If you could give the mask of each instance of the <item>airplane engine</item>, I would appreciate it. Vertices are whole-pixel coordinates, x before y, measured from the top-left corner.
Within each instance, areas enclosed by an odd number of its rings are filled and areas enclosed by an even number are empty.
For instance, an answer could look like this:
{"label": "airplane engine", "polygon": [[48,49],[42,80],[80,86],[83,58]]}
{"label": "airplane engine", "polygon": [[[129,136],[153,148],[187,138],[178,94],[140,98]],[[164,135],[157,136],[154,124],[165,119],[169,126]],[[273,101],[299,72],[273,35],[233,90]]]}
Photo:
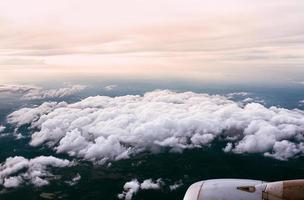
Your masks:
{"label": "airplane engine", "polygon": [[209,180],[197,182],[191,185],[188,189],[184,197],[184,200],[304,200],[304,180],[291,180],[287,181],[267,182],[257,180],[237,179],[212,179],[214,180]]}

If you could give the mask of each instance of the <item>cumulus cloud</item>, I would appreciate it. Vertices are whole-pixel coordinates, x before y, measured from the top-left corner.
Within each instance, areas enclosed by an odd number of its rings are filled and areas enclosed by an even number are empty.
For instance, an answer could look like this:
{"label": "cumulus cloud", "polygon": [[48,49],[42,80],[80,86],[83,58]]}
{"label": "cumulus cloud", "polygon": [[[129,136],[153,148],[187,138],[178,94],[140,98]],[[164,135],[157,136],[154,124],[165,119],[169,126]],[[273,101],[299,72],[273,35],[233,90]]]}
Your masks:
{"label": "cumulus cloud", "polygon": [[298,154],[304,151],[304,145],[303,143],[297,144],[294,143],[286,140],[284,140],[282,141],[275,142],[274,146],[273,147],[273,153],[265,153],[266,156],[268,156],[281,160],[285,160],[289,158],[293,157]]}
{"label": "cumulus cloud", "polygon": [[22,95],[22,99],[29,100],[41,99],[56,98],[61,98],[63,97],[72,95],[81,91],[85,89],[88,86],[82,85],[67,85],[67,87],[56,89],[44,89],[40,87],[36,86],[28,85],[5,84],[1,85],[0,86],[0,92],[4,92],[17,93]]}
{"label": "cumulus cloud", "polygon": [[141,183],[140,188],[143,190],[148,190],[153,189],[155,190],[160,189],[162,182],[162,180],[161,179],[157,179],[155,183],[152,179],[147,179],[145,180]]}
{"label": "cumulus cloud", "polygon": [[72,180],[68,181],[65,182],[71,186],[75,185],[76,184],[80,181],[81,177],[81,175],[77,173],[75,177],[72,178]]}
{"label": "cumulus cloud", "polygon": [[227,153],[230,152],[231,152],[232,148],[233,148],[233,144],[229,142],[230,143],[226,143],[228,144],[224,147],[226,148],[223,148],[223,151]]}
{"label": "cumulus cloud", "polygon": [[173,191],[181,187],[182,185],[183,187],[183,182],[180,180],[176,182],[172,185],[169,185],[169,189],[172,191]]}
{"label": "cumulus cloud", "polygon": [[0,125],[0,133],[2,133],[5,129],[6,128],[2,125]]}
{"label": "cumulus cloud", "polygon": [[135,194],[139,191],[140,187],[140,184],[137,179],[132,179],[134,180],[125,183],[123,187],[123,191],[124,190],[121,194],[118,194],[118,198],[120,199],[131,200],[134,194]]}
{"label": "cumulus cloud", "polygon": [[141,183],[136,179],[132,179],[134,180],[125,183],[123,189],[124,191],[120,194],[118,194],[118,198],[120,199],[131,200],[134,195],[141,189],[142,190],[156,190],[160,189],[162,184],[162,180],[161,179],[157,179],[155,182],[151,179],[147,179],[145,180]]}
{"label": "cumulus cloud", "polygon": [[19,156],[14,156],[16,157],[11,157],[7,158],[5,162],[0,165],[0,185],[6,188],[12,188],[20,186],[22,184],[31,184],[35,186],[40,187],[49,184],[48,179],[54,176],[47,170],[51,167],[55,167],[59,168],[71,166],[73,163],[68,160],[64,159],[60,159],[52,156],[42,156],[36,157],[32,159],[27,159],[23,157]]}
{"label": "cumulus cloud", "polygon": [[46,145],[59,153],[64,153],[84,159],[103,163],[110,160],[125,159],[143,152],[151,152],[156,153],[164,149],[176,152],[180,152],[187,148],[198,148],[210,146],[214,140],[222,140],[229,143],[224,152],[243,153],[258,153],[284,160],[303,155],[304,112],[296,109],[292,110],[281,108],[275,106],[268,108],[258,103],[250,103],[243,105],[233,101],[224,96],[203,94],[199,94],[191,92],[178,93],[166,90],[149,92],[142,96],[136,95],[129,95],[117,97],[98,96],[90,97],[75,103],[68,104],[63,102],[59,103],[54,102],[46,103],[34,108],[23,108],[10,114],[7,119],[9,123],[14,124],[18,127],[28,123],[33,130],[30,143],[33,146]]}
{"label": "cumulus cloud", "polygon": [[107,85],[109,86],[105,86],[104,89],[108,91],[111,91],[118,87],[118,85]]}

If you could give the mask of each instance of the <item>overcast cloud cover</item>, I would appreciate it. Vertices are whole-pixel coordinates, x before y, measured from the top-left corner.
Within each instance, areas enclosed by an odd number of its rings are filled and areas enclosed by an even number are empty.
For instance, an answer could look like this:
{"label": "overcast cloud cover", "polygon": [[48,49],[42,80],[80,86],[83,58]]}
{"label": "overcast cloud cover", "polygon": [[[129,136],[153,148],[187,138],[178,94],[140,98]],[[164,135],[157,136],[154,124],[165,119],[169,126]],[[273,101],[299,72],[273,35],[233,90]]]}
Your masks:
{"label": "overcast cloud cover", "polygon": [[67,86],[63,88],[55,89],[44,89],[40,87],[31,85],[27,85],[9,84],[3,84],[1,85],[0,86],[0,93],[3,92],[7,92],[11,93],[20,94],[22,95],[22,99],[27,100],[45,99],[52,98],[60,98],[73,95],[87,88],[87,86],[83,85],[75,85],[67,84]]}
{"label": "overcast cloud cover", "polygon": [[143,152],[151,152],[156,153],[167,147],[171,152],[180,152],[187,148],[207,147],[216,139],[227,141],[227,146],[223,151],[237,153],[260,153],[278,159],[284,160],[303,155],[304,151],[304,112],[296,109],[292,110],[275,107],[267,108],[258,103],[250,103],[243,105],[218,95],[199,94],[191,92],[180,93],[165,90],[149,92],[143,96],[131,95],[117,97],[99,96],[89,97],[79,102],[68,104],[64,102],[47,102],[35,108],[23,108],[12,113],[8,116],[7,121],[19,127],[29,123],[33,129],[39,129],[32,133],[30,144],[34,146],[46,145],[59,153],[64,153],[88,160],[102,162],[109,160],[125,159]]}
{"label": "overcast cloud cover", "polygon": [[19,186],[22,184],[31,184],[35,186],[40,187],[49,184],[49,182],[47,179],[53,178],[53,174],[48,171],[49,167],[55,167],[59,168],[71,166],[73,163],[68,160],[64,159],[60,159],[52,156],[41,156],[30,159],[27,159],[21,156],[11,157],[7,158],[5,162],[0,164],[0,184],[6,188],[14,188]]}
{"label": "overcast cloud cover", "polygon": [[0,1],[0,27],[2,27],[0,37],[0,81],[10,81],[24,79],[43,79],[50,76],[56,77],[73,73],[82,76],[88,74],[117,75],[165,77],[200,78],[198,79],[242,82],[255,81],[273,82],[298,81],[302,80],[303,74],[304,42],[304,23],[303,0],[178,0],[156,0],[152,1],[128,0],[123,1],[115,0],[110,1],[102,0],[77,1],[71,0],[51,0],[47,1],[33,0],[22,1],[18,0]]}

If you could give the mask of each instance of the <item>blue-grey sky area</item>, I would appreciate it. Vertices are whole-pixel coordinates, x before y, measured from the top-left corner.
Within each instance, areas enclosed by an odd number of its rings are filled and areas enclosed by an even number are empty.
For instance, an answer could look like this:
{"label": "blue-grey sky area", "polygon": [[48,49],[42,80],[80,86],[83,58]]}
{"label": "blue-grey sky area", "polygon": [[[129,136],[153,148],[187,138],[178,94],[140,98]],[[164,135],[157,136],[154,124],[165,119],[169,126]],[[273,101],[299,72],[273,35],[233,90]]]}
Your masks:
{"label": "blue-grey sky area", "polygon": [[161,79],[176,78],[192,80],[239,83],[265,83],[282,84],[294,82],[302,82],[304,57],[304,2],[300,0],[212,0],[157,0],[151,1],[133,0],[117,1],[91,0],[87,1],[79,0],[58,0],[46,1],[32,0],[24,1],[13,0],[0,2],[0,83],[8,83],[72,77],[88,78],[93,75],[107,77],[134,78],[156,78]]}

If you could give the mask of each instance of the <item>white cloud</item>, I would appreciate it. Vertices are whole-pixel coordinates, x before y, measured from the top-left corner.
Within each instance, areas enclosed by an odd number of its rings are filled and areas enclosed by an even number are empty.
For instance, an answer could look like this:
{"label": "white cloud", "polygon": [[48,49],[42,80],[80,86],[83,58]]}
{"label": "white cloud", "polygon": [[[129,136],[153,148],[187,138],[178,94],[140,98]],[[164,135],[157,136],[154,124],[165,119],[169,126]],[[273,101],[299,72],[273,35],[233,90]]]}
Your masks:
{"label": "white cloud", "polygon": [[222,150],[227,153],[230,152],[231,152],[231,151],[233,147],[232,143],[228,142],[230,143],[227,143],[226,147]]}
{"label": "white cloud", "polygon": [[153,189],[155,190],[160,189],[162,182],[162,180],[161,179],[157,179],[155,182],[151,179],[147,179],[145,180],[141,183],[140,188],[143,190],[148,190]]}
{"label": "white cloud", "polygon": [[230,98],[239,97],[245,97],[249,95],[251,93],[245,92],[232,92],[234,93],[229,93],[226,95],[230,100]]}
{"label": "white cloud", "polygon": [[0,133],[2,133],[5,129],[5,127],[1,125],[0,126]]}
{"label": "white cloud", "polygon": [[0,184],[7,188],[11,188],[20,186],[22,184],[32,184],[35,186],[40,187],[48,184],[49,182],[48,180],[53,176],[48,170],[49,167],[55,167],[59,168],[71,166],[73,163],[68,160],[64,159],[60,159],[52,156],[41,156],[31,159],[27,159],[23,157],[19,156],[14,156],[16,157],[11,157],[7,158],[5,162],[0,165]]}
{"label": "white cloud", "polygon": [[72,186],[76,184],[80,181],[81,177],[81,175],[77,173],[75,177],[71,178],[73,179],[69,181],[66,181],[66,183]]}
{"label": "white cloud", "polygon": [[5,84],[2,85],[0,85],[0,92],[4,92],[17,93],[22,95],[22,99],[29,100],[41,99],[56,98],[61,98],[66,96],[70,96],[79,92],[88,87],[84,85],[67,85],[67,87],[56,89],[44,89],[40,87],[36,86],[28,85]]}
{"label": "white cloud", "polygon": [[80,85],[72,85],[72,86],[64,88],[55,89],[43,90],[31,90],[31,92],[24,94],[23,98],[28,100],[37,99],[55,98],[59,98],[67,96],[70,96],[83,90],[88,86]]}
{"label": "white cloud", "polygon": [[4,92],[19,93],[26,93],[32,90],[40,90],[41,88],[36,86],[30,85],[26,85],[10,84],[3,84],[1,85],[0,86],[0,92]]}
{"label": "white cloud", "polygon": [[253,95],[251,94],[253,93],[245,92],[232,92],[234,93],[229,93],[225,95],[228,99],[233,100],[237,100],[242,104],[246,104],[255,102],[256,103],[264,104],[265,103],[264,100],[257,97],[248,97]]}
{"label": "white cloud", "polygon": [[118,194],[118,198],[120,199],[131,200],[134,195],[141,189],[142,190],[156,190],[160,189],[162,183],[162,179],[158,179],[154,182],[152,179],[148,179],[144,180],[141,184],[137,179],[132,179],[134,180],[125,183],[123,189],[124,190],[122,193]]}
{"label": "white cloud", "polygon": [[10,116],[14,116],[9,118],[9,122],[12,123],[19,125],[28,124],[34,122],[39,119],[42,115],[50,113],[52,111],[57,108],[62,107],[67,105],[67,104],[63,102],[59,103],[51,102],[46,102],[35,108],[23,108],[14,112],[14,114]]}
{"label": "white cloud", "polygon": [[5,178],[4,181],[3,186],[6,188],[13,188],[17,187],[22,183],[22,179],[20,177],[12,176],[14,177]]}
{"label": "white cloud", "polygon": [[266,152],[265,155],[266,156],[272,157],[281,160],[285,160],[289,158],[293,157],[301,152],[303,152],[304,148],[304,143],[296,144],[286,140],[284,140],[282,141],[275,142],[273,149],[273,152],[271,153]]}
{"label": "white cloud", "polygon": [[[238,103],[218,95],[199,94],[191,92],[180,93],[165,90],[146,93],[144,96],[137,96],[128,95],[114,98],[103,96],[89,97],[81,101],[72,104],[62,103],[45,103],[35,108],[24,108],[12,113],[8,117],[8,122],[20,126],[24,124],[31,124],[31,128],[38,130],[32,134],[30,145],[35,146],[45,144],[59,153],[64,153],[84,159],[103,163],[108,160],[114,160],[125,159],[142,152],[158,152],[164,147],[176,152],[180,152],[187,148],[197,148],[210,145],[213,141],[219,137],[227,141],[228,145],[225,151],[231,151],[235,153],[250,153],[273,154],[276,159],[287,159],[303,155],[304,138],[302,134],[304,130],[304,112],[296,109],[292,110],[275,107],[268,108],[258,103],[249,103],[243,106]],[[279,143],[285,140],[295,145],[296,151],[289,153],[291,148],[278,148]]]}
{"label": "white cloud", "polygon": [[105,86],[104,89],[108,91],[111,91],[118,87],[118,85],[107,85],[109,86]]}
{"label": "white cloud", "polygon": [[125,183],[123,187],[123,191],[124,190],[121,194],[118,194],[118,198],[120,199],[131,200],[134,194],[135,194],[139,191],[140,187],[140,184],[137,179],[132,179],[134,180]]}
{"label": "white cloud", "polygon": [[183,187],[183,183],[181,180],[176,182],[172,185],[169,185],[169,189],[172,191],[173,191],[181,187],[182,185]]}

